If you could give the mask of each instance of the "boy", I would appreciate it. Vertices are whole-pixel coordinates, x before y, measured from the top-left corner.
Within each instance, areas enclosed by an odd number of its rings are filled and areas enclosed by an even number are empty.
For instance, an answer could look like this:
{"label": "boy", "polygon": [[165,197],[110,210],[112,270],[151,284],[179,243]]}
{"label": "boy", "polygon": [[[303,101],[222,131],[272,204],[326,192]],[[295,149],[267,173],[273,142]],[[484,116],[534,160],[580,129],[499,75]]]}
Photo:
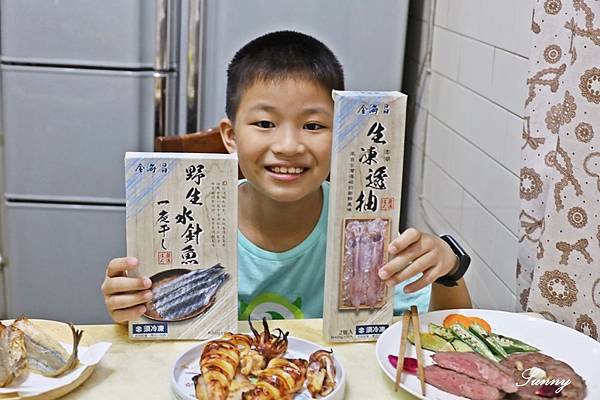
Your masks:
{"label": "boy", "polygon": [[[240,318],[318,318],[322,316],[329,183],[325,181],[329,173],[331,152],[333,113],[332,89],[344,90],[343,70],[336,57],[324,44],[309,36],[296,32],[283,31],[266,34],[248,43],[234,56],[228,68],[226,111],[227,117],[220,121],[220,134],[228,151],[237,153],[240,168],[246,178],[239,186],[238,278],[240,305]],[[429,285],[437,279],[452,273],[458,268],[457,257],[447,243],[440,238],[409,228],[389,244],[390,260],[380,271],[380,277],[389,285],[401,284],[396,292],[396,311],[415,303],[424,309],[430,300]],[[110,316],[117,322],[125,322],[145,313],[145,303],[151,299],[150,279],[127,277],[127,272],[136,268],[137,260],[133,258],[117,258],[109,263],[102,289]],[[432,285],[430,309],[470,307],[470,300],[462,278],[454,288],[446,287],[436,283]]]}

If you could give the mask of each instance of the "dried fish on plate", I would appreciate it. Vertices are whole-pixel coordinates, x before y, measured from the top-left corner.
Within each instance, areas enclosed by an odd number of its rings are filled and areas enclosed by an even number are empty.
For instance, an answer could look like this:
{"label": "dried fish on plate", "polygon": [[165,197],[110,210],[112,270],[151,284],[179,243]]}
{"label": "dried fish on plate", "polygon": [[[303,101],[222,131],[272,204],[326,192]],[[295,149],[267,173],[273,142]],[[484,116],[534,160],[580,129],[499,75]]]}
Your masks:
{"label": "dried fish on plate", "polygon": [[60,343],[38,327],[27,318],[22,317],[14,321],[13,325],[24,333],[28,362],[28,367],[33,370],[38,372],[47,377],[56,377],[74,368],[78,363],[78,348],[83,332],[74,328],[73,324],[69,324],[72,334],[73,340],[71,354]]}
{"label": "dried fish on plate", "polygon": [[13,326],[4,326],[0,321],[0,388],[9,385],[12,381],[23,373],[27,367],[27,357],[25,345],[25,337],[23,332]]}
{"label": "dried fish on plate", "polygon": [[185,319],[202,314],[214,303],[216,293],[219,287],[231,276],[225,272],[223,265],[217,264],[209,268],[202,270],[194,270],[180,276],[166,283],[157,285],[153,290],[152,309],[160,315],[160,319],[170,321]]}

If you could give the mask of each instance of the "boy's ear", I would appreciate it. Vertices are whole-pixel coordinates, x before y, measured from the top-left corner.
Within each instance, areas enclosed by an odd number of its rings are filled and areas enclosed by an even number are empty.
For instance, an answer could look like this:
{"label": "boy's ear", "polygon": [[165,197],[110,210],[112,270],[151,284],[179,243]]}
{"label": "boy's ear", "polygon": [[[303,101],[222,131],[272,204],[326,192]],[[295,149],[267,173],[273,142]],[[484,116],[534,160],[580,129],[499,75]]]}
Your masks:
{"label": "boy's ear", "polygon": [[223,118],[219,123],[219,128],[221,137],[224,145],[229,153],[235,153],[237,150],[235,132],[234,133],[233,122],[228,118]]}

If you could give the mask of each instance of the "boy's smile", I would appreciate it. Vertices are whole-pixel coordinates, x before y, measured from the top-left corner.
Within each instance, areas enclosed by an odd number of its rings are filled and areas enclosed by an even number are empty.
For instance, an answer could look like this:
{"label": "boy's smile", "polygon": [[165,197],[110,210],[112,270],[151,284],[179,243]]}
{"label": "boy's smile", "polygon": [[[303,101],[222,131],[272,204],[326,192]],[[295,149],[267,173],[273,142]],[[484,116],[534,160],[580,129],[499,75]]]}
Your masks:
{"label": "boy's smile", "polygon": [[255,189],[263,196],[277,202],[292,202],[300,200],[317,191],[329,172],[332,134],[333,104],[330,93],[321,86],[311,80],[298,77],[271,81],[258,81],[245,90],[239,105],[230,136],[233,140],[242,172]]}

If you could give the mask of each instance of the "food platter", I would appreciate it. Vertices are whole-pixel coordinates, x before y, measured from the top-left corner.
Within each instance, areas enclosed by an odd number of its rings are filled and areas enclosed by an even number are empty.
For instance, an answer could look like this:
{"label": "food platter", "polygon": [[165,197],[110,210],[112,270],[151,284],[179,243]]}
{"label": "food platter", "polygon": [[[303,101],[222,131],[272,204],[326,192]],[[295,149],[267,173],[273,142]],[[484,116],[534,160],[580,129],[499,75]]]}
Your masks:
{"label": "food platter", "polygon": [[[15,400],[19,399],[36,400],[50,400],[59,398],[72,391],[86,381],[95,369],[95,364],[91,365],[86,365],[80,364],[76,369],[67,374],[68,376],[72,373],[77,376],[72,379],[46,378],[44,384],[47,384],[49,380],[56,379],[57,385],[47,386],[45,390],[37,391],[31,384],[33,378],[37,378],[38,374],[31,372],[27,372],[26,375],[7,387],[1,388],[0,399],[5,400]],[[31,319],[30,321],[34,323],[60,342],[69,350],[72,339],[72,334],[67,324],[51,320]],[[80,343],[79,351],[80,355],[85,353],[88,347],[96,343],[95,339],[85,332]],[[2,320],[3,325],[10,325],[14,320]]]}
{"label": "food platter", "polygon": [[[600,361],[600,343],[585,335],[571,328],[530,315],[490,310],[472,310],[447,310],[425,313],[420,316],[420,329],[425,332],[429,323],[442,324],[445,317],[452,313],[459,313],[468,316],[476,316],[484,319],[492,325],[495,332],[521,340],[540,349],[543,353],[568,363],[587,383],[587,398],[594,399],[600,399],[600,383],[597,378],[597,372]],[[400,321],[391,326],[381,335],[376,344],[376,356],[381,369],[394,382],[396,370],[388,361],[388,355],[398,355],[402,325]],[[423,399],[450,400],[463,398],[440,390],[430,385],[426,386],[426,397],[421,395],[420,386],[417,376],[403,373],[400,386],[407,391],[418,398]],[[433,364],[430,356],[434,353],[424,349],[425,366]],[[406,357],[416,357],[415,348],[409,342]]]}
{"label": "food platter", "polygon": [[[200,356],[204,347],[205,343],[202,343],[191,348],[179,357],[174,364],[171,375],[171,385],[173,393],[176,399],[183,400],[195,400],[193,377],[199,374],[199,364]],[[288,350],[283,356],[289,358],[301,358],[308,359],[311,353],[323,349],[321,346],[309,341],[294,337],[288,337]],[[334,359],[336,370],[336,387],[329,395],[320,399],[333,400],[340,400],[344,398],[346,378],[345,372],[334,353]],[[304,390],[295,396],[293,400],[304,400],[313,399],[305,388]]]}

